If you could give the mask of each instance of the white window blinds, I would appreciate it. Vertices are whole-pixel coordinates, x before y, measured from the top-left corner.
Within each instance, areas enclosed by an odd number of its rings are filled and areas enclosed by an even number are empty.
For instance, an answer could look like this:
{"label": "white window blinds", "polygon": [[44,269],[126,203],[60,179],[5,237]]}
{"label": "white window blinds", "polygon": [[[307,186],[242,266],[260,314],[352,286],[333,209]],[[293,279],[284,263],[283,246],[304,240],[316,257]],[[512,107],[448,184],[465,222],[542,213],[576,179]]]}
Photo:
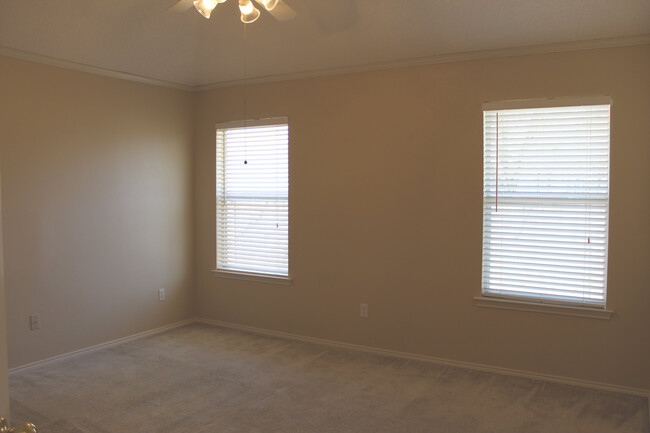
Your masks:
{"label": "white window blinds", "polygon": [[288,126],[284,118],[280,124],[276,122],[257,122],[246,127],[218,127],[217,132],[216,186],[217,242],[217,270],[283,276],[288,276]]}
{"label": "white window blinds", "polygon": [[606,299],[606,284],[608,229],[610,112],[609,99],[599,98],[590,104],[548,107],[548,101],[537,108],[492,108],[489,103],[484,105],[484,187],[482,292],[487,295],[569,304],[604,307]]}

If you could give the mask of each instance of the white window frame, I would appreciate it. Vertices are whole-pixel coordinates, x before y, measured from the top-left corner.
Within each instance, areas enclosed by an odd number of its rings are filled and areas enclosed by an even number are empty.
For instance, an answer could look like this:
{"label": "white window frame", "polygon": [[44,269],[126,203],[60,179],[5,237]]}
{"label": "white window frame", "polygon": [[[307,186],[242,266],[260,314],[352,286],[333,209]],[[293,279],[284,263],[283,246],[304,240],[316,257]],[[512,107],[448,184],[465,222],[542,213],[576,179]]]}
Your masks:
{"label": "white window frame", "polygon": [[[492,102],[483,104],[484,122],[484,205],[482,276],[482,296],[475,298],[477,305],[483,307],[506,309],[512,309],[599,318],[611,318],[612,311],[606,310],[607,278],[608,222],[609,210],[609,173],[610,157],[609,150],[611,139],[611,110],[609,113],[607,149],[607,181],[604,252],[603,273],[603,302],[590,300],[579,302],[575,302],[541,293],[534,295],[526,294],[519,296],[516,290],[493,290],[490,284],[494,284],[485,268],[490,268],[491,246],[487,240],[491,235],[489,226],[491,215],[494,215],[494,207],[490,207],[489,201],[495,202],[493,189],[488,193],[486,184],[495,178],[493,174],[495,164],[487,159],[486,117],[486,113],[491,112],[492,116],[501,110],[513,110],[564,107],[599,106],[606,105],[611,109],[611,98],[607,96],[601,97],[573,98],[557,98],[538,100]],[[547,200],[540,195],[538,200]],[[552,200],[552,195],[547,198]],[[498,174],[498,162],[496,168]]]}
{"label": "white window frame", "polygon": [[[215,167],[216,254],[215,263],[216,268],[211,272],[216,277],[284,285],[291,284],[292,280],[289,270],[289,170],[289,142],[288,133],[289,123],[287,118],[281,118],[259,119],[243,121],[220,123],[216,125],[216,137],[215,148],[216,152]],[[228,207],[226,198],[232,199],[226,188],[226,164],[233,164],[220,147],[220,134],[226,130],[246,128],[249,133],[254,133],[255,128],[267,126],[282,126],[287,126],[286,159],[286,169],[278,166],[281,178],[285,176],[287,180],[286,188],[279,196],[273,197],[267,193],[263,194],[265,202],[279,200],[274,212],[280,212],[280,220],[281,226],[279,234],[287,240],[280,247],[280,252],[284,251],[286,263],[275,270],[265,271],[259,270],[259,264],[255,264],[250,267],[241,262],[228,260],[228,254],[236,248],[227,249],[228,230],[227,226],[234,220],[232,216],[228,218],[226,214],[232,215],[232,210],[226,211]],[[254,167],[256,149],[247,143],[246,157],[242,158],[242,163],[247,167]],[[235,236],[239,236],[243,233],[240,228]],[[260,244],[267,241],[259,239]],[[263,157],[262,153],[257,156]]]}

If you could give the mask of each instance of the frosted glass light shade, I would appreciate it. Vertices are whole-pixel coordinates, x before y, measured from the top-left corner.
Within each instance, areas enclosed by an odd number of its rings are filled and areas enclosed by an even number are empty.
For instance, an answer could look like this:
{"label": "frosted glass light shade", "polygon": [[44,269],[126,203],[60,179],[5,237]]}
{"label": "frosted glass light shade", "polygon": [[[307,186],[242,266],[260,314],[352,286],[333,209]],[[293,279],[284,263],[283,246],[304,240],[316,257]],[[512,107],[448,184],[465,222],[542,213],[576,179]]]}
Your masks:
{"label": "frosted glass light shade", "polygon": [[206,18],[209,19],[212,11],[221,1],[215,0],[195,0],[193,3],[197,11]]}
{"label": "frosted glass light shade", "polygon": [[239,0],[239,6],[241,13],[241,21],[244,23],[251,23],[257,20],[260,15],[260,11],[256,8],[255,8],[250,0]]}
{"label": "frosted glass light shade", "polygon": [[278,0],[256,0],[256,2],[263,6],[267,11],[269,11],[273,10],[278,3]]}

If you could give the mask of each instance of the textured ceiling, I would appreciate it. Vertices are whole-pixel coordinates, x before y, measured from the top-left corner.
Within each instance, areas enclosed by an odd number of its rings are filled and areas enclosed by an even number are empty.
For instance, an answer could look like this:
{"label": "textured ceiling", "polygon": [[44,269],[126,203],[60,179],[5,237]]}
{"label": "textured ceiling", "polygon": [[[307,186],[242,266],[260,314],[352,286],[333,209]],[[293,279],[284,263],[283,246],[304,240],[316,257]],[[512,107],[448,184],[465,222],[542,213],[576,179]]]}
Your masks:
{"label": "textured ceiling", "polygon": [[[647,36],[650,32],[650,0],[284,0],[297,14],[296,19],[280,22],[265,11],[257,22],[247,26],[246,78],[295,75],[389,63],[448,54],[633,36]],[[240,80],[244,77],[244,26],[239,20],[237,0],[218,5],[210,20],[203,19],[193,8],[181,13],[165,12],[176,0],[0,0],[0,47],[5,51],[24,52],[66,61],[188,86],[208,85]]]}

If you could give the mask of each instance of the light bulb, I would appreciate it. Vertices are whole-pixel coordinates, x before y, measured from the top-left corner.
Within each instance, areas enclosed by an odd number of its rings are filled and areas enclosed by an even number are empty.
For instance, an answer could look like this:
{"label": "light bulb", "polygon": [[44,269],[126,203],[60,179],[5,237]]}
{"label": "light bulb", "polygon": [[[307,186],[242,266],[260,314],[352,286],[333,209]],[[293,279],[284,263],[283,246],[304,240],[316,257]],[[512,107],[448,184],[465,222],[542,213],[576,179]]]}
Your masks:
{"label": "light bulb", "polygon": [[215,0],[195,0],[193,3],[197,11],[206,18],[209,19],[212,11],[217,5],[221,1]]}
{"label": "light bulb", "polygon": [[260,11],[256,8],[255,8],[250,0],[239,0],[239,6],[241,13],[241,21],[244,23],[251,23],[257,20],[260,15]]}
{"label": "light bulb", "polygon": [[278,3],[278,0],[256,0],[259,4],[263,6],[267,11],[270,11],[274,9]]}

